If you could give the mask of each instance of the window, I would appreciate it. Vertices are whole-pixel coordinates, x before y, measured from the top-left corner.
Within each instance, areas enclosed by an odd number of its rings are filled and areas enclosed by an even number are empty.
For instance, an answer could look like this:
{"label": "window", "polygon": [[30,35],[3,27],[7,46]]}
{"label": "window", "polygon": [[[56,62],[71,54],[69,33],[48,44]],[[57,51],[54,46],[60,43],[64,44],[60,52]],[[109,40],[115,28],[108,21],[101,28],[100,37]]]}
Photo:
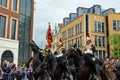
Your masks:
{"label": "window", "polygon": [[104,24],[105,23],[101,22],[94,21],[94,31],[96,32],[100,32],[104,33]]}
{"label": "window", "polygon": [[73,36],[73,27],[72,27],[68,29],[68,36],[69,38]]}
{"label": "window", "polygon": [[82,33],[82,28],[81,23],[80,23],[76,25],[76,35],[80,33],[81,31]]}
{"label": "window", "polygon": [[94,23],[94,31],[97,32],[97,28],[98,22],[96,20]]}
{"label": "window", "polygon": [[117,20],[113,20],[113,29],[116,30],[116,25],[117,27],[116,21]]}
{"label": "window", "polygon": [[66,42],[64,42],[63,45],[66,49]]}
{"label": "window", "polygon": [[95,34],[95,46],[101,47],[105,47],[105,37],[103,36],[96,36]]}
{"label": "window", "polygon": [[97,49],[96,54],[99,59],[104,59],[105,57],[105,51],[99,50],[98,51]]}
{"label": "window", "polygon": [[8,50],[4,51],[1,57],[2,62],[1,60],[2,63],[4,60],[7,60],[12,63],[13,61],[13,55],[12,51]]}
{"label": "window", "polygon": [[118,21],[117,24],[118,30],[120,30],[120,21]]}
{"label": "window", "polygon": [[102,21],[102,31],[104,34],[104,23]]}
{"label": "window", "polygon": [[26,6],[26,0],[20,0],[20,5],[21,3],[20,8],[20,12],[21,14],[25,14]]}
{"label": "window", "polygon": [[73,44],[73,40],[69,40],[71,41],[68,41],[68,48],[72,46]]}
{"label": "window", "polygon": [[113,20],[113,29],[116,30],[120,30],[120,21]]}
{"label": "window", "polygon": [[95,43],[96,47],[98,42],[97,41],[97,36],[95,34]]}
{"label": "window", "polygon": [[17,21],[13,19],[12,20],[11,32],[11,39],[15,39],[16,27],[16,23]]}
{"label": "window", "polygon": [[31,10],[32,0],[27,0],[26,9],[26,14],[29,18],[31,15]]}
{"label": "window", "polygon": [[65,40],[66,38],[66,31],[62,32],[62,39]]}
{"label": "window", "polygon": [[17,11],[17,1],[19,0],[13,0],[13,10],[16,11]]}
{"label": "window", "polygon": [[76,41],[77,47],[81,47],[82,45],[82,37],[78,37],[77,39],[76,37]]}
{"label": "window", "polygon": [[[28,54],[30,50],[29,44],[30,36],[30,32],[31,24],[30,26],[31,22],[31,16],[32,4],[32,0],[20,0],[20,16],[19,29],[18,28],[19,32],[19,38],[18,36],[19,40],[19,53],[21,53],[17,56],[19,56],[18,60],[24,62],[26,62],[28,58],[28,55],[30,54]],[[63,39],[66,39],[66,32],[63,32],[65,33],[61,36],[65,38]]]}
{"label": "window", "polygon": [[6,17],[1,15],[0,15],[0,37],[4,37],[5,35],[5,31],[6,21]]}
{"label": "window", "polygon": [[3,7],[7,7],[7,0],[0,0],[0,5],[5,6]]}

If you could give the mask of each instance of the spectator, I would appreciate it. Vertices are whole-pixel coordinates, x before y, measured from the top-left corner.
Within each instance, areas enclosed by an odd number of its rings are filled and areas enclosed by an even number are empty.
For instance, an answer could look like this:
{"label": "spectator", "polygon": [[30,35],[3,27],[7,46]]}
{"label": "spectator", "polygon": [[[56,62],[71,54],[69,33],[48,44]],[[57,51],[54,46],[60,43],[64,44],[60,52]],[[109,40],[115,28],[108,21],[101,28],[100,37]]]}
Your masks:
{"label": "spectator", "polygon": [[16,69],[17,73],[16,76],[16,80],[22,80],[22,72],[21,74],[22,69],[21,64],[18,64],[17,71]]}
{"label": "spectator", "polygon": [[0,80],[3,80],[3,73],[1,67],[0,70]]}
{"label": "spectator", "polygon": [[22,80],[26,80],[27,79],[27,75],[26,68],[22,68]]}
{"label": "spectator", "polygon": [[12,80],[10,78],[12,77],[10,75],[11,71],[11,67],[9,66],[9,62],[6,60],[4,60],[2,66],[1,66],[4,74],[3,75],[4,80]]}
{"label": "spectator", "polygon": [[14,80],[16,77],[16,72],[17,74],[16,69],[16,64],[13,63],[11,68],[12,70],[11,69],[12,80]]}
{"label": "spectator", "polygon": [[28,76],[28,80],[34,80],[33,71],[32,67],[32,63],[29,63],[28,73],[27,78]]}

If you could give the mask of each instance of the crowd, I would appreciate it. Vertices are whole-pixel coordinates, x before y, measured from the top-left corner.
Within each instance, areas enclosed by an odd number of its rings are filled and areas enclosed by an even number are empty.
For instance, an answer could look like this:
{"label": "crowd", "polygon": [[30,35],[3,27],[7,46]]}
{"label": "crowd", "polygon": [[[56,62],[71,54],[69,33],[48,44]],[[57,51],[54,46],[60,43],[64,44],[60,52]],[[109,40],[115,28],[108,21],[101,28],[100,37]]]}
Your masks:
{"label": "crowd", "polygon": [[16,65],[15,63],[10,63],[6,60],[5,59],[1,65],[0,72],[0,80],[34,80],[32,68],[32,63],[29,64],[28,67],[24,64],[20,64]]}
{"label": "crowd", "polygon": [[104,61],[106,72],[110,80],[119,80],[120,79],[115,79],[116,77],[116,76],[120,78],[120,74],[117,72],[120,72],[120,59],[118,58],[106,58]]}

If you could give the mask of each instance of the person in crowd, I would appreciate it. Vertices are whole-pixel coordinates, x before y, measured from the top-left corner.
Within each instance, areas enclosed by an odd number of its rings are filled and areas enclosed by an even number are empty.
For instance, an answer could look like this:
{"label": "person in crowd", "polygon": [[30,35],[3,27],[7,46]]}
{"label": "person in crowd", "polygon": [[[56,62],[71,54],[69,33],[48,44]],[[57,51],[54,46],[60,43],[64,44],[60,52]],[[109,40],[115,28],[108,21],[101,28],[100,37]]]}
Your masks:
{"label": "person in crowd", "polygon": [[114,80],[120,80],[120,65],[117,65],[114,70],[116,77]]}
{"label": "person in crowd", "polygon": [[21,64],[18,64],[17,71],[16,69],[17,73],[16,78],[18,80],[22,80],[22,75],[21,70],[22,72],[22,68]]}
{"label": "person in crowd", "polygon": [[1,65],[3,72],[3,79],[6,80],[11,80],[11,74],[10,76],[11,71],[11,67],[9,66],[9,62],[6,60],[4,60],[2,66]]}
{"label": "person in crowd", "polygon": [[109,58],[107,56],[106,60],[106,63],[103,64],[105,64],[106,72],[108,76],[109,79],[114,80],[115,77],[115,73],[113,71],[115,68],[116,64],[114,64],[114,58]]}
{"label": "person in crowd", "polygon": [[3,72],[1,68],[0,69],[0,80],[3,80]]}
{"label": "person in crowd", "polygon": [[28,75],[27,76],[28,80],[34,80],[33,71],[32,65],[33,67],[33,65],[30,61],[28,69]]}
{"label": "person in crowd", "polygon": [[12,71],[11,69],[12,80],[15,80],[17,72],[15,71],[17,70],[16,65],[14,62],[11,67]]}
{"label": "person in crowd", "polygon": [[27,79],[27,75],[26,68],[22,67],[22,72],[21,70],[22,76],[22,80],[26,80]]}

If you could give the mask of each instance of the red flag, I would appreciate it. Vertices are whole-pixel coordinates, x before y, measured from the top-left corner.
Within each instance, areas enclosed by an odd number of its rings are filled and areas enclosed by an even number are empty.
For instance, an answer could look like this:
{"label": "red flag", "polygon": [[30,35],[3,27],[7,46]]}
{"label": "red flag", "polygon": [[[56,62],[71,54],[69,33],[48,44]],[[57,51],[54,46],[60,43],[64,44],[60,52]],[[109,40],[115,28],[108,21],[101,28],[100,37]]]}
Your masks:
{"label": "red flag", "polygon": [[63,45],[62,38],[59,38],[59,43],[62,48]]}
{"label": "red flag", "polygon": [[53,41],[53,39],[51,29],[50,24],[49,22],[48,31],[47,29],[46,39],[49,47],[51,48],[51,45]]}

